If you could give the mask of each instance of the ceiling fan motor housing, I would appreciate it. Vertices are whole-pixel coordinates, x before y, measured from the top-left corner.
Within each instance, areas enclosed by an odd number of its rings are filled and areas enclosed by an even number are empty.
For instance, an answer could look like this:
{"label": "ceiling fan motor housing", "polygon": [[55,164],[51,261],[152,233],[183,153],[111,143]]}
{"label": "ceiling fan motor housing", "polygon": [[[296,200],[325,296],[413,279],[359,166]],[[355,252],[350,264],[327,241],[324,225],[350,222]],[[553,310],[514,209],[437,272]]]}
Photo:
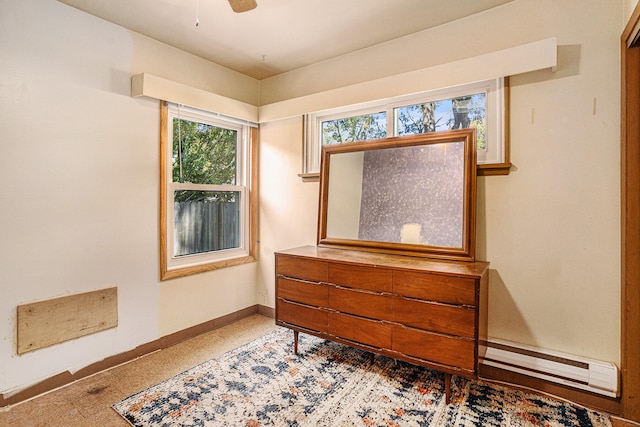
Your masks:
{"label": "ceiling fan motor housing", "polygon": [[228,0],[231,7],[234,12],[239,13],[245,12],[256,8],[257,4],[256,0]]}

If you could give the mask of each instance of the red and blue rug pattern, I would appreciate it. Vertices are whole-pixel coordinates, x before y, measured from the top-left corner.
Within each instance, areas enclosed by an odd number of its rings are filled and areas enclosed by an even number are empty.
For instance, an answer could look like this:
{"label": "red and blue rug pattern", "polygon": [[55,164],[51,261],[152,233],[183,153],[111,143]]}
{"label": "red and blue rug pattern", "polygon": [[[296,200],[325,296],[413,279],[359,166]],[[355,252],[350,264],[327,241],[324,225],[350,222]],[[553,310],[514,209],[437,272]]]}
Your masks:
{"label": "red and blue rug pattern", "polygon": [[474,426],[611,427],[608,415],[535,394],[455,376],[452,381],[452,397],[450,405],[445,403],[444,378],[442,373],[306,335],[300,334],[299,355],[292,354],[292,333],[286,329],[279,330],[184,372],[172,378],[129,397],[112,407],[134,426],[288,426],[332,427],[337,426]]}

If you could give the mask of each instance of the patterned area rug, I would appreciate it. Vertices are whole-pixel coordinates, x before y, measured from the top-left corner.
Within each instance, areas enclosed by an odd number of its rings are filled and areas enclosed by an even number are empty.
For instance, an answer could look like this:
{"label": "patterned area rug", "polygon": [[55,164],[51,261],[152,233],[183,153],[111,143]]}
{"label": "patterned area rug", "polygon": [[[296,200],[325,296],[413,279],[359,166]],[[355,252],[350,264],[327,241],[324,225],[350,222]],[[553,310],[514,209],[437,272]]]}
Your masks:
{"label": "patterned area rug", "polygon": [[114,409],[134,426],[331,426],[595,426],[611,426],[608,416],[576,406],[537,395],[455,376],[452,380],[452,399],[449,405],[445,404],[444,377],[441,373],[306,335],[300,334],[299,356],[292,355],[292,332],[281,328],[275,332],[202,364],[113,405]]}

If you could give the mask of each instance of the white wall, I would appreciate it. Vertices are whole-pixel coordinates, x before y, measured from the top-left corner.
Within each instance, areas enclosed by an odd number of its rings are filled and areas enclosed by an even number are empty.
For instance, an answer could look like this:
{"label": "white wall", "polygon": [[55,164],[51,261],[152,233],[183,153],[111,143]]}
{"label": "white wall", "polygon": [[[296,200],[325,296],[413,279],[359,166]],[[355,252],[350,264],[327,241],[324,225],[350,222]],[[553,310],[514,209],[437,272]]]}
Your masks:
{"label": "white wall", "polygon": [[[159,103],[153,99],[129,97],[131,73],[146,72],[175,79],[175,64],[182,64],[178,81],[209,90],[224,88],[223,94],[249,103],[257,100],[257,81],[133,33],[52,0],[0,0],[0,221],[0,383],[0,393],[15,390],[69,369],[73,370],[179,330],[256,304],[256,263],[160,283],[158,259],[159,125]],[[119,327],[19,356],[16,352],[16,306],[23,303],[112,286],[118,286]]]}
{"label": "white wall", "polygon": [[623,14],[624,12],[623,18],[624,22],[627,22],[631,16],[634,10],[638,4],[638,0],[624,0],[623,7]]}
{"label": "white wall", "polygon": [[[557,72],[543,71],[512,77],[511,85],[511,159],[517,169],[508,177],[487,177],[481,181],[479,229],[486,234],[479,239],[478,253],[492,263],[490,310],[490,334],[496,337],[618,363],[620,355],[620,183],[619,37],[623,27],[619,2],[581,1],[518,1],[504,9],[506,21],[510,23],[506,37],[524,27],[526,31],[557,34],[559,46]],[[499,29],[498,21],[486,23]]]}
{"label": "white wall", "polygon": [[302,163],[302,118],[293,118],[262,124],[260,128],[260,228],[259,244],[260,250],[258,286],[258,295],[260,303],[271,307],[275,307],[275,277],[274,252],[303,245],[315,245],[318,216],[319,188],[318,183],[303,183],[297,174],[301,173]]}
{"label": "white wall", "polygon": [[[558,66],[555,72],[545,70],[511,77],[511,157],[514,167],[510,175],[480,178],[478,184],[478,258],[491,262],[489,332],[492,337],[619,363],[620,327],[619,69],[619,39],[623,26],[623,0],[604,2],[597,0],[516,0],[505,5],[465,19],[262,81],[261,102],[266,103],[350,85],[368,80],[552,37],[558,37]],[[301,158],[288,155],[274,167],[262,159],[262,177],[277,175],[278,185],[294,189],[294,197],[304,197],[318,191],[317,183],[300,184]],[[281,239],[276,231],[270,234],[269,249],[289,248],[293,242],[312,244],[311,230],[299,228],[300,233],[308,233],[308,239]],[[317,205],[296,205],[281,208],[290,215],[316,216]],[[261,304],[273,305],[273,277],[263,276]],[[277,134],[296,138],[290,142],[298,151],[302,133],[284,123],[277,126]],[[262,216],[261,223],[278,230],[287,225],[287,237],[291,234],[291,224],[281,220],[277,224]],[[272,125],[268,123],[263,129],[263,150],[269,150]],[[262,262],[272,263],[270,252],[263,251]],[[272,196],[263,192],[263,203]]]}

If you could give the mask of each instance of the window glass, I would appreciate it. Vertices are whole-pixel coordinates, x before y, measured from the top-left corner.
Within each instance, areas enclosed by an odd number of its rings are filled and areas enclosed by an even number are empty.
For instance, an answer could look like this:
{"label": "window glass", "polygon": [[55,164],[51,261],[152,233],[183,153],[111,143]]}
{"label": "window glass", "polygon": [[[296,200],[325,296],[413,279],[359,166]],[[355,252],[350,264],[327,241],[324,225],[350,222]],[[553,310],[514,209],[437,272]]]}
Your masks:
{"label": "window glass", "polygon": [[236,184],[237,166],[237,151],[238,131],[195,122],[182,119],[174,118],[173,123],[173,141],[172,172],[173,182],[188,182],[196,184],[232,185]]}
{"label": "window glass", "polygon": [[[240,204],[241,200],[239,191],[208,191],[184,189],[174,192],[174,256],[181,256],[240,247]],[[189,120],[173,118],[173,131],[172,180],[178,183],[218,185],[235,185],[237,181],[237,153],[238,131]]]}
{"label": "window glass", "polygon": [[322,121],[321,130],[322,145],[327,145],[371,139],[384,138],[387,136],[386,125],[386,111],[375,113],[367,114],[332,120]]}
{"label": "window glass", "polygon": [[394,108],[395,125],[397,136],[473,127],[477,129],[477,149],[482,150],[486,149],[485,119],[486,115],[486,93],[479,93],[471,95]]}
{"label": "window glass", "polygon": [[183,190],[174,192],[174,257],[236,248],[240,247],[241,225],[241,192],[217,192]]}

